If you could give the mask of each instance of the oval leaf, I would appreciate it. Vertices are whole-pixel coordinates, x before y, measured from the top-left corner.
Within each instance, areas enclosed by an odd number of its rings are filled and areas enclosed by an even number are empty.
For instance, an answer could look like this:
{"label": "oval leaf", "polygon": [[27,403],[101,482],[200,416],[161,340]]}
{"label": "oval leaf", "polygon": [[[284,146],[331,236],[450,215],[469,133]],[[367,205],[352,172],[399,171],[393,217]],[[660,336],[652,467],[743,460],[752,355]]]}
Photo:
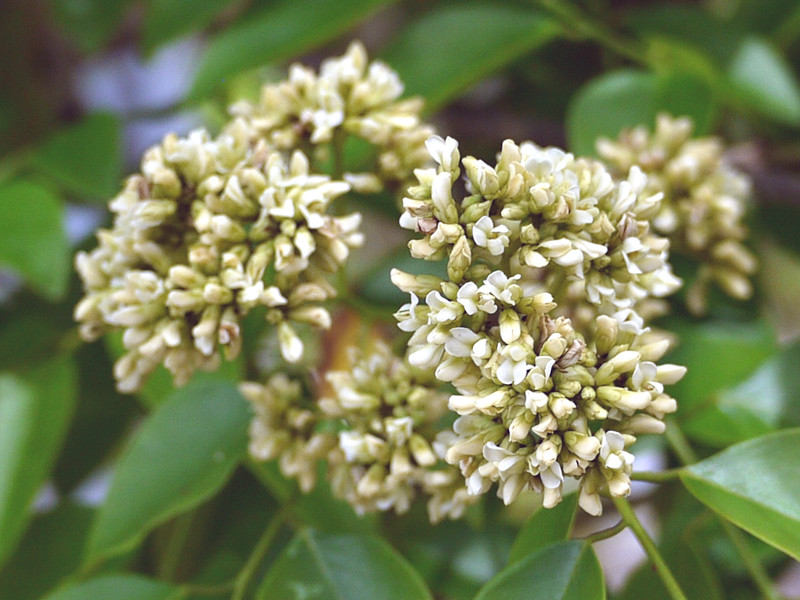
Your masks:
{"label": "oval leaf", "polygon": [[0,565],[10,555],[28,523],[30,505],[48,475],[70,423],[76,396],[76,373],[70,358],[61,358],[42,365],[23,376],[0,374],[0,462]]}
{"label": "oval leaf", "polygon": [[63,209],[58,198],[46,188],[32,182],[18,181],[0,187],[0,223],[2,227],[0,238],[0,266],[8,266],[20,274],[30,286],[49,300],[59,300],[66,291],[70,267],[70,252],[62,223]]}
{"label": "oval leaf", "polygon": [[284,59],[308,51],[347,30],[379,7],[389,4],[392,0],[351,0],[344,2],[337,0],[282,0],[278,2],[269,2],[265,8],[242,22],[225,30],[211,41],[199,66],[190,96],[193,101],[201,100],[228,79],[245,70]]}
{"label": "oval leaf", "polygon": [[765,118],[782,123],[796,126],[800,125],[800,86],[789,64],[768,42],[756,37],[751,37],[743,42],[730,64],[728,74],[735,88],[752,109]]}
{"label": "oval leaf", "polygon": [[132,547],[153,527],[211,497],[225,482],[247,450],[247,427],[251,416],[250,407],[232,385],[220,382],[197,382],[176,392],[150,416],[138,431],[117,465],[109,491],[90,536],[86,558],[89,563]]}
{"label": "oval leaf", "polygon": [[796,463],[797,449],[800,445],[800,428],[778,432],[741,443],[685,469],[681,476],[683,483],[695,497],[728,520],[800,561],[800,472]]}
{"label": "oval leaf", "polygon": [[233,0],[205,0],[201,3],[194,0],[151,0],[148,4],[144,22],[142,43],[146,54],[151,54],[159,45],[185,34],[202,29],[209,25],[220,12],[233,2]]}
{"label": "oval leaf", "polygon": [[32,166],[50,177],[68,191],[78,195],[87,195],[95,198],[104,199],[116,193],[119,187],[122,168],[121,137],[121,128],[119,120],[116,116],[106,113],[94,113],[78,123],[58,132],[40,146],[32,158]]}
{"label": "oval leaf", "polygon": [[467,88],[554,38],[560,30],[553,21],[526,7],[487,3],[483,4],[458,4],[426,12],[419,20],[404,28],[382,57],[399,73],[406,86],[407,93],[424,96],[429,113],[445,104]]}
{"label": "oval leaf", "polygon": [[713,402],[712,395],[742,382],[755,372],[764,361],[776,353],[776,344],[772,331],[765,323],[759,321],[752,323],[710,323],[701,325],[684,323],[674,328],[680,339],[679,347],[667,356],[668,361],[686,366],[688,370],[684,378],[671,388],[671,394],[679,401],[679,418],[689,418],[699,410]]}
{"label": "oval leaf", "polygon": [[605,586],[600,565],[591,546],[578,540],[561,542],[544,547],[511,565],[487,583],[476,596],[474,600],[529,600],[533,598],[546,598],[550,600],[603,600],[606,596]]}
{"label": "oval leaf", "polygon": [[186,595],[178,588],[166,583],[152,580],[136,575],[121,574],[98,577],[92,580],[57,591],[47,596],[42,600],[176,600]]}
{"label": "oval leaf", "polygon": [[31,525],[12,557],[0,572],[0,599],[5,600],[36,600],[79,567],[84,545],[95,510],[67,502],[63,502],[54,510],[37,516]]}
{"label": "oval leaf", "polygon": [[615,138],[622,129],[642,124],[649,125],[653,122],[656,112],[656,99],[657,79],[654,74],[635,70],[620,70],[605,74],[591,81],[580,90],[570,103],[566,119],[567,135],[570,151],[580,155],[596,155],[595,144],[599,137]]}
{"label": "oval leaf", "polygon": [[351,535],[328,535],[308,529],[298,533],[271,568],[257,593],[258,600],[283,600],[301,598],[308,600],[409,600],[432,600],[431,595],[418,573],[395,551],[380,538]]}
{"label": "oval leaf", "polygon": [[540,508],[530,517],[520,530],[511,548],[509,559],[509,564],[513,563],[540,549],[553,543],[568,540],[576,514],[578,494],[574,493],[564,497],[561,503],[552,509]]}

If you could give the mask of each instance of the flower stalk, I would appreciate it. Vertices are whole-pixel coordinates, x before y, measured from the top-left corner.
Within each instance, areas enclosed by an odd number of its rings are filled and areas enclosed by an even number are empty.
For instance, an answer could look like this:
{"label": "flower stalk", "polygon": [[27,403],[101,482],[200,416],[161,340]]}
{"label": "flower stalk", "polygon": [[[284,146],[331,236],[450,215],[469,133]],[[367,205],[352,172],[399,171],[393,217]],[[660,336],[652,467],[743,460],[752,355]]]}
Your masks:
{"label": "flower stalk", "polygon": [[622,519],[635,535],[643,548],[654,565],[656,570],[672,600],[687,600],[677,581],[660,553],[653,540],[644,528],[626,498],[611,497]]}

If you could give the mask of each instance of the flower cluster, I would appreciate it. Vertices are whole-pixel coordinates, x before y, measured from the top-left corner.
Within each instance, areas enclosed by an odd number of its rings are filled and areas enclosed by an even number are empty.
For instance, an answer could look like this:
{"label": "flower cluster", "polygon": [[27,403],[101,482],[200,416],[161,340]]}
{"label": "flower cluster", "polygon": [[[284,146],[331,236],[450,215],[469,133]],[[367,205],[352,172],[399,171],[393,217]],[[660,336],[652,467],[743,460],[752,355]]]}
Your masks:
{"label": "flower cluster", "polygon": [[429,518],[435,523],[445,517],[458,518],[472,501],[457,470],[444,463],[441,446],[434,439],[442,427],[440,421],[447,413],[448,394],[441,392],[429,372],[411,366],[382,343],[375,343],[367,354],[351,348],[351,370],[329,372],[327,378],[332,387],[332,395],[319,401],[321,410],[327,418],[336,420],[341,429],[338,435],[338,446],[329,456],[329,475],[334,493],[346,499],[360,512],[394,509],[398,513],[406,512],[413,498],[420,492],[428,497]]}
{"label": "flower cluster", "polygon": [[137,391],[151,371],[162,361],[180,385],[198,368],[213,369],[219,364],[219,347],[226,349],[229,359],[238,353],[241,343],[240,320],[255,306],[267,307],[266,320],[278,325],[283,357],[292,362],[302,357],[302,343],[289,322],[296,321],[326,328],[331,318],[319,303],[335,295],[324,274],[336,271],[347,259],[350,249],[361,244],[358,213],[338,218],[326,213],[331,202],[349,190],[349,184],[310,171],[308,158],[298,150],[288,158],[263,142],[250,144],[247,125],[237,120],[215,139],[199,129],[183,139],[171,135],[144,155],[141,173],[129,178],[122,192],[109,203],[115,217],[112,229],[99,231],[97,249],[76,255],[76,265],[87,292],[74,311],[84,338],[91,340],[113,328],[122,328],[126,353],[114,367],[120,390]]}
{"label": "flower cluster", "polygon": [[296,478],[302,492],[309,492],[316,484],[319,461],[325,458],[337,442],[333,434],[317,430],[320,422],[318,409],[305,393],[299,381],[290,379],[285,373],[275,373],[263,384],[248,381],[240,384],[239,390],[251,404],[255,414],[250,426],[249,454],[258,460],[278,459],[281,472],[288,477]]}
{"label": "flower cluster", "polygon": [[281,471],[285,476],[297,479],[301,489],[307,493],[316,485],[319,460],[327,459],[327,472],[334,494],[346,500],[360,513],[391,509],[399,513],[407,511],[416,496],[427,496],[429,516],[434,523],[444,518],[458,518],[476,498],[469,495],[459,471],[444,462],[444,446],[435,439],[443,426],[439,423],[447,413],[448,394],[439,391],[430,373],[412,367],[381,342],[374,342],[368,352],[349,348],[350,370],[328,372],[326,377],[330,385],[330,394],[316,400],[304,392],[301,384],[282,373],[275,374],[264,384],[245,382],[239,388],[253,406],[255,415],[250,428],[250,454],[258,460],[278,459]]}
{"label": "flower cluster", "polygon": [[[114,366],[120,391],[135,392],[158,365],[164,363],[180,386],[198,369],[213,370],[220,364],[220,348],[230,360],[241,347],[241,319],[257,306],[266,308],[266,321],[276,326],[282,355],[288,362],[297,362],[303,356],[303,344],[292,323],[306,323],[326,329],[331,320],[323,303],[335,295],[327,277],[341,268],[353,247],[361,245],[360,215],[332,216],[329,205],[348,191],[373,192],[387,182],[407,178],[411,170],[430,161],[423,144],[431,129],[419,122],[419,100],[397,101],[403,87],[396,74],[380,63],[368,64],[364,47],[355,42],[344,56],[324,62],[320,75],[300,66],[292,66],[288,82],[265,86],[259,105],[241,103],[231,109],[235,117],[216,138],[199,129],[182,138],[171,134],[144,155],[140,173],[130,177],[121,193],[110,202],[114,226],[98,233],[98,248],[76,256],[76,266],[87,292],[74,311],[84,339],[93,340],[110,330],[122,329],[125,353]],[[342,173],[340,166],[344,141],[353,134],[380,146],[380,160],[374,173]],[[337,175],[324,175],[326,167]]]}
{"label": "flower cluster", "polygon": [[698,278],[687,293],[689,308],[696,313],[704,313],[708,292],[708,284],[713,281],[730,296],[743,300],[752,296],[752,286],[749,279],[756,269],[756,259],[742,243],[747,234],[743,221],[750,187],[748,179],[725,161],[721,142],[715,138],[690,139],[693,127],[689,118],[673,118],[663,114],[658,117],[655,129],[652,133],[643,126],[624,131],[616,141],[605,139],[598,141],[598,151],[616,176],[623,177],[633,165],[638,165],[648,176],[647,190],[663,192],[664,196],[657,214],[652,218],[653,230],[670,238],[673,251],[688,256],[700,264]]}
{"label": "flower cluster", "polygon": [[[393,282],[412,296],[396,315],[401,329],[410,333],[408,360],[412,366],[435,368],[435,377],[456,387],[448,406],[460,416],[453,425],[445,460],[460,467],[472,494],[481,494],[497,481],[499,497],[509,504],[525,486],[544,491],[546,507],[558,503],[565,475],[581,479],[581,507],[593,514],[600,514],[599,490],[606,487],[616,496],[628,494],[632,455],[625,450],[639,433],[661,432],[663,415],[675,411],[675,401],[663,392],[663,385],[679,380],[684,368],[654,363],[668,350],[668,340],[650,334],[636,308],[646,300],[673,292],[680,285],[668,262],[668,241],[651,231],[648,220],[659,211],[660,195],[645,191],[648,179],[635,166],[625,180],[616,184],[600,162],[578,159],[558,149],[505,141],[495,168],[469,156],[461,162],[456,141],[432,138],[427,145],[439,168],[416,171],[420,183],[409,190],[400,224],[425,236],[408,243],[413,256],[429,260],[447,259],[448,280],[393,271]],[[580,306],[594,306],[591,318],[574,321],[568,317]],[[466,193],[458,199],[454,191],[462,165],[466,173]]]}
{"label": "flower cluster", "polygon": [[290,66],[288,80],[263,86],[259,102],[240,101],[231,108],[232,115],[245,119],[258,135],[267,139],[276,149],[311,148],[316,158],[323,162],[329,158],[331,143],[342,142],[343,136],[350,135],[363,139],[377,147],[377,164],[374,172],[351,174],[344,176],[357,189],[374,192],[387,182],[405,182],[416,168],[423,166],[430,160],[423,143],[433,132],[432,127],[419,121],[423,102],[420,98],[400,100],[404,87],[397,73],[379,61],[369,63],[366,51],[361,43],[353,42],[343,56],[324,60],[318,74],[308,67],[297,64]]}

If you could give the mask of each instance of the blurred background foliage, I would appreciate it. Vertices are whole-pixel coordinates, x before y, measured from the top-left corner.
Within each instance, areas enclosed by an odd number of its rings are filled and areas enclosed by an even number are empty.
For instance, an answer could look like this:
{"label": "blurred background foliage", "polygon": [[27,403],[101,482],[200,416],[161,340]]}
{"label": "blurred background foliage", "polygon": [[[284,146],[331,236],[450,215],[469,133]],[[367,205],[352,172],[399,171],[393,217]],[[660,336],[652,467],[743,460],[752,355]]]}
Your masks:
{"label": "blurred background foliage", "polygon": [[[745,305],[716,296],[706,318],[692,319],[678,301],[666,323],[682,340],[670,359],[689,368],[689,374],[673,391],[681,406],[676,419],[687,439],[670,439],[671,452],[654,443],[652,459],[670,467],[779,429],[800,425],[800,345],[800,3],[795,0],[725,0],[654,2],[623,0],[456,1],[434,0],[3,0],[0,7],[0,600],[88,598],[225,598],[243,588],[261,598],[289,597],[294,569],[303,568],[310,586],[349,598],[348,577],[356,575],[370,598],[436,598],[470,599],[502,569],[545,569],[530,553],[552,541],[550,575],[558,583],[559,569],[581,567],[542,597],[569,597],[601,577],[593,554],[565,539],[573,525],[569,515],[523,525],[534,505],[503,511],[492,498],[462,522],[429,527],[421,510],[399,519],[359,518],[322,488],[291,503],[293,524],[310,525],[291,541],[291,527],[269,520],[295,493],[278,472],[243,469],[247,407],[220,378],[203,377],[177,393],[161,372],[136,399],[116,393],[111,374],[113,344],[80,344],[71,315],[81,290],[71,267],[74,250],[93,246],[92,230],[109,221],[104,206],[145,149],[171,130],[183,134],[195,126],[220,127],[231,100],[255,96],[262,81],[281,79],[290,60],[316,65],[357,38],[400,73],[408,94],[426,97],[426,113],[442,134],[458,138],[463,152],[489,159],[505,138],[564,146],[577,154],[593,154],[597,136],[615,136],[624,127],[652,123],[660,110],[693,117],[698,134],[720,134],[730,145],[729,158],[754,179],[751,246],[761,261],[756,297]],[[763,592],[743,568],[734,546],[743,543],[766,577],[779,580],[783,595],[800,598],[797,565],[773,547],[748,536],[725,537],[724,527],[680,486],[670,482],[667,494],[638,496],[661,533],[661,549],[692,598],[759,598]],[[388,281],[388,269],[409,262],[391,198],[360,207],[367,215],[367,245],[350,272],[349,286],[386,315],[405,299]],[[659,581],[646,565],[626,581],[601,543],[596,546],[615,598],[664,598]],[[321,351],[329,364],[358,329],[357,318],[342,316]],[[166,465],[137,446],[136,427],[170,441],[164,452],[178,461]],[[523,597],[509,577],[489,584],[478,596]],[[112,469],[117,471],[106,505],[99,509]],[[800,529],[797,509],[780,525]],[[577,522],[574,531],[585,533],[597,524]],[[691,280],[691,267],[677,264],[678,273]],[[275,542],[255,554],[265,539]]]}

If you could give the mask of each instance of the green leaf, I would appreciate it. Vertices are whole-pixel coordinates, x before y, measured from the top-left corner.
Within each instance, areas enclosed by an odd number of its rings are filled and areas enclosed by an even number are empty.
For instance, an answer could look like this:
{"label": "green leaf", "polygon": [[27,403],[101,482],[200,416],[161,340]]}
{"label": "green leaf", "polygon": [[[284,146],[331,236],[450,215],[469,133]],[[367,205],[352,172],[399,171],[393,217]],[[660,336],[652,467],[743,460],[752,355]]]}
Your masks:
{"label": "green leaf", "polygon": [[144,20],[142,45],[145,53],[150,54],[159,46],[184,34],[203,29],[212,22],[221,11],[238,0],[205,0],[201,3],[194,0],[150,0]]}
{"label": "green leaf", "polygon": [[428,11],[415,22],[403,28],[384,54],[383,59],[400,73],[408,94],[420,95],[425,99],[427,112],[433,112],[450,101],[471,86],[556,37],[560,31],[553,21],[524,6],[506,5],[495,3],[461,3]]}
{"label": "green leaf", "polygon": [[90,564],[101,558],[124,551],[136,545],[150,529],[172,517],[199,504],[221,488],[246,451],[247,441],[247,428],[251,415],[249,406],[232,385],[220,382],[200,382],[191,384],[175,393],[151,415],[138,431],[117,464],[108,495],[99,513],[90,537],[86,560]]}
{"label": "green leaf", "polygon": [[626,20],[630,27],[650,42],[655,38],[667,39],[692,49],[719,63],[729,60],[741,40],[741,30],[699,6],[687,4],[663,3],[655,3],[639,8],[635,8],[629,12]]}
{"label": "green leaf", "polygon": [[9,267],[19,273],[32,288],[49,300],[57,300],[65,295],[70,268],[69,248],[62,224],[63,210],[59,199],[47,189],[37,184],[25,181],[16,181],[0,187],[0,265]]}
{"label": "green leaf", "polygon": [[390,4],[392,0],[296,0],[282,0],[268,3],[266,7],[246,20],[227,29],[212,39],[202,59],[189,98],[195,101],[202,100],[228,79],[245,70],[291,57],[310,50],[346,31],[380,7]]}
{"label": "green leaf", "polygon": [[4,562],[15,548],[29,521],[29,507],[47,477],[70,422],[75,403],[76,387],[75,369],[69,357],[61,357],[38,366],[24,375],[0,374],[0,475],[0,565]]}
{"label": "green leaf", "polygon": [[32,166],[51,178],[66,190],[77,195],[104,200],[113,195],[119,190],[122,167],[121,138],[121,128],[119,120],[116,116],[106,113],[94,113],[76,124],[63,129],[55,134],[40,146],[32,157]]}
{"label": "green leaf", "polygon": [[564,497],[561,503],[552,509],[540,508],[526,521],[513,543],[509,558],[509,564],[517,562],[533,552],[556,542],[564,541],[568,539],[576,514],[578,494],[574,493]]}
{"label": "green leaf", "polygon": [[787,399],[784,392],[782,377],[782,357],[778,356],[768,360],[749,378],[736,386],[716,394],[714,403],[685,420],[681,427],[686,435],[707,445],[723,447],[769,433],[778,427]]}
{"label": "green leaf", "polygon": [[47,596],[42,600],[176,600],[185,596],[184,592],[179,588],[167,583],[152,580],[141,576],[129,574],[118,574],[99,577],[55,592]]}
{"label": "green leaf", "polygon": [[757,37],[750,37],[743,42],[729,65],[728,72],[732,85],[741,98],[754,111],[764,118],[780,123],[796,126],[800,126],[800,85],[785,58],[766,41]]}
{"label": "green leaf", "polygon": [[529,600],[533,598],[546,598],[550,600],[565,600],[569,599],[582,600],[605,599],[606,595],[605,586],[600,565],[591,546],[581,541],[575,540],[560,542],[544,547],[511,565],[486,584],[473,600]]}
{"label": "green leaf", "polygon": [[285,600],[290,598],[333,600],[431,600],[432,596],[416,571],[394,550],[384,541],[376,537],[349,535],[330,535],[307,529],[297,534],[294,539],[269,570],[256,595],[259,600]]}
{"label": "green leaf", "polygon": [[60,579],[70,574],[79,566],[86,536],[95,510],[63,501],[55,510],[39,516],[32,522],[28,532],[19,545],[15,553],[0,573],[0,600],[35,600],[54,587]]}
{"label": "green leaf", "polygon": [[682,419],[689,418],[698,411],[710,405],[715,399],[712,395],[742,382],[755,372],[764,361],[775,354],[776,348],[773,332],[765,323],[759,321],[752,323],[722,323],[714,322],[700,325],[692,323],[683,324],[673,328],[678,335],[680,342],[677,349],[666,356],[669,362],[687,366],[688,372],[682,380],[670,388],[670,394],[678,400],[679,408],[678,416]]}
{"label": "green leaf", "polygon": [[713,130],[719,112],[719,108],[709,79],[692,72],[679,70],[660,74],[656,83],[655,98],[655,107],[657,112],[664,111],[675,116],[687,116],[691,118],[695,126],[693,136],[701,136],[710,134]]}
{"label": "green leaf", "polygon": [[49,0],[56,20],[70,37],[73,42],[86,52],[91,52],[100,49],[109,39],[119,26],[128,0]]}
{"label": "green leaf", "polygon": [[797,467],[797,450],[800,445],[800,429],[791,429],[771,434],[738,444],[685,469],[681,475],[682,482],[696,498],[728,520],[800,561],[800,471]]}
{"label": "green leaf", "polygon": [[568,107],[566,120],[567,136],[570,151],[580,155],[596,155],[595,144],[599,137],[615,138],[622,129],[642,124],[652,126],[656,112],[656,94],[657,78],[654,74],[642,71],[626,69],[610,72],[590,81],[575,96]]}

